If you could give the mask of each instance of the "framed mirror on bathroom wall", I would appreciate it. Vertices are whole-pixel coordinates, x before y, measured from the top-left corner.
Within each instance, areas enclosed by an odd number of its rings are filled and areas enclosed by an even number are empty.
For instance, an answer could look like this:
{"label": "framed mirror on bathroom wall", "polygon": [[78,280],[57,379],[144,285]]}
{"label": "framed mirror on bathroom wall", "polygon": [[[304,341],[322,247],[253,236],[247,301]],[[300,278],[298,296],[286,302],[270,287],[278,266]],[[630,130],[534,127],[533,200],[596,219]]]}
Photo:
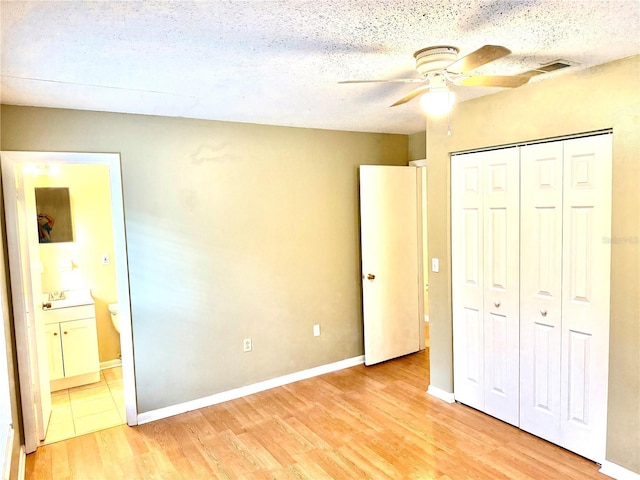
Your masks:
{"label": "framed mirror on bathroom wall", "polygon": [[73,233],[69,189],[64,187],[47,187],[45,188],[35,188],[36,203],[39,243],[50,243],[73,242]]}

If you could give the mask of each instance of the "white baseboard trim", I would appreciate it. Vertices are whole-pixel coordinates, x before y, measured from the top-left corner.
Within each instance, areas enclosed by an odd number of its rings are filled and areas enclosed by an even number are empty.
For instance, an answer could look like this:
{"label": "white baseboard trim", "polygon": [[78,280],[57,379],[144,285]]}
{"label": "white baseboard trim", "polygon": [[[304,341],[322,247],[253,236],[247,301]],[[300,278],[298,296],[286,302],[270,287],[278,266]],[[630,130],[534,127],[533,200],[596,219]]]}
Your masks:
{"label": "white baseboard trim", "polygon": [[604,461],[601,466],[599,472],[603,474],[618,480],[640,480],[640,474],[631,471],[612,462]]}
{"label": "white baseboard trim", "polygon": [[431,395],[439,399],[451,404],[455,402],[454,393],[447,392],[432,385],[429,385],[427,392],[427,394]]}
{"label": "white baseboard trim", "polygon": [[105,362],[100,362],[100,370],[102,370],[117,367],[122,365],[122,363],[121,359],[112,359],[114,360],[103,361]]}
{"label": "white baseboard trim", "polygon": [[333,363],[320,366],[294,373],[223,392],[209,396],[175,405],[138,414],[137,419],[139,425],[169,417],[190,411],[228,401],[277,387],[325,374],[363,364],[365,356],[361,355]]}

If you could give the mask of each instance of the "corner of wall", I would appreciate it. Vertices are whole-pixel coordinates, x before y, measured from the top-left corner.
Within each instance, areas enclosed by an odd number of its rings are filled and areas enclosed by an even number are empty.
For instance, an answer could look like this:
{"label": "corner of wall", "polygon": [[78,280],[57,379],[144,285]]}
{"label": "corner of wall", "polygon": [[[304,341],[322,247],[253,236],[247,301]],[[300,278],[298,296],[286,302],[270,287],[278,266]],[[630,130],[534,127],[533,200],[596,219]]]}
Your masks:
{"label": "corner of wall", "polygon": [[423,131],[412,134],[408,136],[408,160],[410,161],[422,159],[426,159],[426,131]]}

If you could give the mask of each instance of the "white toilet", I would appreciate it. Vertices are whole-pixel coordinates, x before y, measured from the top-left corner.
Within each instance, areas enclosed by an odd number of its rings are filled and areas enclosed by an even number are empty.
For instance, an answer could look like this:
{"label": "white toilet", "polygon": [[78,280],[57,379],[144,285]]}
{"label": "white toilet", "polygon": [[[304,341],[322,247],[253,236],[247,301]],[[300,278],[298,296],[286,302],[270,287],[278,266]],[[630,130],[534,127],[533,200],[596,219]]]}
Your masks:
{"label": "white toilet", "polygon": [[117,332],[120,333],[119,324],[118,307],[118,303],[113,303],[115,304],[109,304],[108,307],[113,325]]}

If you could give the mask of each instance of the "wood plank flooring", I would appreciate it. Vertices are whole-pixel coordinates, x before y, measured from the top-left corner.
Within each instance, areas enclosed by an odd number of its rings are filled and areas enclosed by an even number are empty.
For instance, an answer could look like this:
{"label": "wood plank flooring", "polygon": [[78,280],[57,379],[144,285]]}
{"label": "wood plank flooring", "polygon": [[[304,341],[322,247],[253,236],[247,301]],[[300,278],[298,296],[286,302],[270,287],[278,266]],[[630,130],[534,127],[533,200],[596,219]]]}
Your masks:
{"label": "wood plank flooring", "polygon": [[26,479],[97,479],[255,479],[435,479],[440,480],[473,479],[509,480],[514,479],[607,479],[594,463],[460,404],[449,405],[426,394],[429,373],[427,352],[421,352],[371,367],[359,366],[292,384],[243,398],[136,427],[120,426],[42,447],[27,457]]}

